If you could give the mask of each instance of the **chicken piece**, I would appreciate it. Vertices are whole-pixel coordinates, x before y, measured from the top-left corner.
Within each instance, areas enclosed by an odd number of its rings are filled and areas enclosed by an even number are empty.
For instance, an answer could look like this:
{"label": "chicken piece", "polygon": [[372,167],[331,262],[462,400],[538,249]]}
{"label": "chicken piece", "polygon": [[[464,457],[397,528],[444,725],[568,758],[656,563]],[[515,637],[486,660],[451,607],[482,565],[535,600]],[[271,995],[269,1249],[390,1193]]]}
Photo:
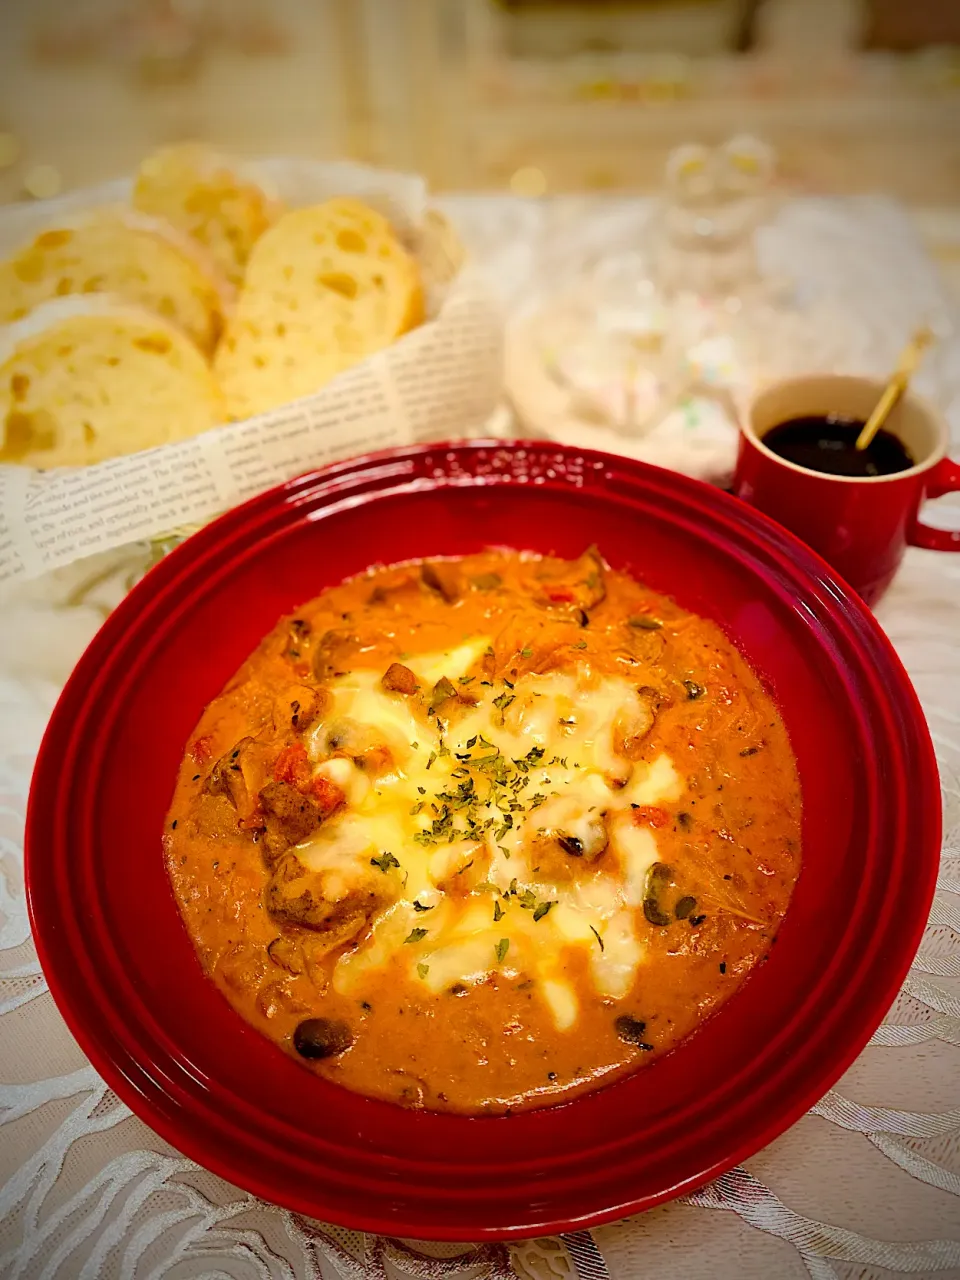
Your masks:
{"label": "chicken piece", "polygon": [[287,853],[276,863],[265,891],[265,906],[272,917],[281,923],[310,930],[322,937],[324,948],[329,951],[351,940],[367,926],[375,913],[386,901],[383,889],[359,867],[355,874],[346,875],[341,869],[310,871],[294,853]]}
{"label": "chicken piece", "polygon": [[309,726],[321,712],[329,697],[325,690],[316,690],[304,684],[292,684],[287,687],[275,698],[273,706],[273,723],[278,734],[286,734],[291,731],[300,732]]}
{"label": "chicken piece", "polygon": [[265,848],[271,856],[276,857],[291,845],[301,843],[320,825],[323,816],[319,804],[287,781],[270,781],[259,793],[260,804],[265,816],[266,835]]}
{"label": "chicken piece", "polygon": [[236,808],[228,795],[201,792],[192,804],[187,822],[187,829],[190,834],[219,841],[238,841],[245,844],[250,839],[250,833],[239,826]]}
{"label": "chicken piece", "polygon": [[240,827],[263,827],[257,792],[272,777],[276,747],[266,738],[246,736],[218,760],[203,783],[203,791],[208,795],[224,795],[236,809]]}
{"label": "chicken piece", "polygon": [[431,562],[425,561],[421,566],[421,579],[426,586],[437,593],[448,603],[453,604],[463,594],[463,582],[458,566],[454,563],[439,561]]}
{"label": "chicken piece", "polygon": [[382,677],[382,683],[385,689],[408,696],[415,694],[420,689],[415,673],[409,668],[398,662],[392,662]]}

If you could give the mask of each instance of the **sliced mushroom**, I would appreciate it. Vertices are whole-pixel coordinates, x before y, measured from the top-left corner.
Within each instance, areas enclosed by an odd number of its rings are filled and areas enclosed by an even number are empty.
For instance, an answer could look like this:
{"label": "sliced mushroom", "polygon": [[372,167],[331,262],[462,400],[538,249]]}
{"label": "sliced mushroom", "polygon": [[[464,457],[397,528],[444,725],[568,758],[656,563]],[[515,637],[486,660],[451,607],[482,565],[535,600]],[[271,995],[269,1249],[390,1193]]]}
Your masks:
{"label": "sliced mushroom", "polygon": [[557,837],[557,842],[563,850],[566,853],[573,857],[581,858],[583,854],[583,845],[581,840],[576,836],[561,833]]}
{"label": "sliced mushroom", "polygon": [[305,965],[304,959],[299,944],[284,934],[280,934],[267,945],[267,955],[274,964],[290,973],[295,975],[303,972]]}
{"label": "sliced mushroom", "polygon": [[642,757],[644,741],[649,734],[655,723],[660,700],[649,696],[650,691],[645,687],[636,692],[628,703],[621,708],[613,727],[613,744],[615,753],[630,761],[637,761]]}
{"label": "sliced mushroom", "polygon": [[331,629],[324,634],[314,649],[312,662],[314,675],[321,682],[328,680],[330,676],[350,670],[356,665],[356,659],[366,646],[357,633],[344,629]]}
{"label": "sliced mushroom", "polygon": [[341,717],[317,726],[311,735],[308,748],[313,758],[343,757],[351,760],[360,768],[374,775],[382,773],[393,767],[393,755],[375,726],[359,722],[348,717]]}
{"label": "sliced mushroom", "polygon": [[662,902],[662,894],[671,877],[671,870],[665,863],[657,862],[652,865],[647,875],[643,903],[644,916],[652,924],[661,927],[671,924],[675,916],[666,910]]}
{"label": "sliced mushroom", "polygon": [[677,920],[688,919],[696,906],[696,899],[690,895],[685,895],[678,900],[675,906],[674,911]]}
{"label": "sliced mushroom", "polygon": [[580,603],[583,608],[590,609],[602,602],[606,596],[606,566],[596,546],[591,546],[575,563],[581,576],[579,580],[583,593]]}
{"label": "sliced mushroom", "polygon": [[652,686],[648,685],[643,685],[638,688],[637,692],[642,701],[650,707],[654,714],[658,713],[663,706],[669,704],[671,700],[667,693]]}
{"label": "sliced mushroom", "polygon": [[572,857],[581,858],[587,863],[595,862],[606,850],[608,843],[608,834],[604,814],[591,814],[584,817],[578,823],[575,831],[559,831],[555,833],[555,839],[565,853]]}
{"label": "sliced mushroom", "polygon": [[245,812],[249,806],[249,794],[243,771],[242,762],[243,753],[253,744],[254,738],[247,736],[240,740],[231,751],[222,756],[213,766],[204,784],[204,791],[210,795],[225,795],[239,812]]}
{"label": "sliced mushroom", "polygon": [[376,744],[372,727],[347,717],[339,717],[319,726],[314,736],[313,748],[321,757],[337,754],[350,757],[357,756]]}
{"label": "sliced mushroom", "polygon": [[351,756],[357,767],[372,776],[378,776],[390,771],[394,766],[394,757],[389,747],[384,744],[378,744],[367,748]]}

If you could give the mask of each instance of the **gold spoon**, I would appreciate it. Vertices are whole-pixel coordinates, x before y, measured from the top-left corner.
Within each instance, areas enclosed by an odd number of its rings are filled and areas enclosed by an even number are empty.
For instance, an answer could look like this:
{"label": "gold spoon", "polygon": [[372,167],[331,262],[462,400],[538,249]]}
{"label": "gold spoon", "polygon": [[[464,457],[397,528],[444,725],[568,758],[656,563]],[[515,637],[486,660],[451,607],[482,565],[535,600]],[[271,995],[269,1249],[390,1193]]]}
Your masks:
{"label": "gold spoon", "polygon": [[855,445],[856,450],[861,451],[867,448],[905,391],[922,358],[922,353],[934,342],[934,334],[927,325],[918,329],[902,352],[895,370],[879,400],[857,438]]}

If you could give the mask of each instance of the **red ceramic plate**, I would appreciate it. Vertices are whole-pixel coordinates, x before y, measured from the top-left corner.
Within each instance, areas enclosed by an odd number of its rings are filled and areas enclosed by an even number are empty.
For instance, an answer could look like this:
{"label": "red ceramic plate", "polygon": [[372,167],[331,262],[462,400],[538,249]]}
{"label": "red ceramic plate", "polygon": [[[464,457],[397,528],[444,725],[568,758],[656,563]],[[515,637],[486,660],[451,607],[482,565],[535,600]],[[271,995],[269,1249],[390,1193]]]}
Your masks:
{"label": "red ceramic plate", "polygon": [[[804,1113],[857,1055],[891,1003],[918,944],[931,900],[940,845],[938,773],[921,710],[901,665],[869,612],[814,554],[768,519],[706,485],[638,463],[551,446],[482,442],[390,452],[335,466],[258,497],[205,528],[157,566],[111,616],[76,668],[51,719],[33,779],[27,830],[28,891],[35,936],[52,992],[78,1041],[110,1085],[157,1132],[208,1168],[272,1201],[350,1227],[403,1236],[474,1240],[532,1235],[597,1224],[656,1204],[708,1180],[763,1146]],[[166,880],[159,840],[181,753],[202,708],[283,613],[372,562],[475,551],[491,543],[574,556],[595,541],[610,562],[720,624],[767,681],[782,710],[798,758],[804,796],[804,860],[800,881],[770,959],[723,1010],[677,1050],[626,1080],[570,1103],[512,1117],[474,1119],[411,1111],[356,1096],[311,1075],[241,1021],[201,973]]]}

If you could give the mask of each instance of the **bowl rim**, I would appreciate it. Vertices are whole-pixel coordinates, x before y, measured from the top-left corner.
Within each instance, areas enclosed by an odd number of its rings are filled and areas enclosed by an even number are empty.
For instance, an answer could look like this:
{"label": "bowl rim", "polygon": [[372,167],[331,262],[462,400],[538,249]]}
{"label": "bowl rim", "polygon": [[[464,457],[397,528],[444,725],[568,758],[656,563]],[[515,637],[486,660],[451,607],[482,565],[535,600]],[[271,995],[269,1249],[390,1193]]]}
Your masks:
{"label": "bowl rim", "polygon": [[[934,892],[941,835],[939,781],[935,755],[919,700],[894,648],[867,607],[817,554],[779,524],[735,497],[698,480],[618,456],[536,440],[478,439],[393,447],[320,467],[272,488],[225,512],[175,548],[131,590],[88,646],[61,693],[40,745],[28,804],[25,859],[27,905],[37,953],[55,1003],[86,1056],[114,1091],[160,1136],[211,1172],[295,1212],[322,1217],[311,1195],[273,1197],[269,1183],[260,1182],[236,1161],[192,1135],[189,1125],[178,1125],[116,1064],[72,1004],[61,978],[55,945],[46,932],[36,844],[41,835],[42,782],[57,751],[55,739],[67,693],[102,652],[110,650],[125,618],[151,593],[188,572],[199,547],[214,546],[229,531],[239,530],[252,516],[306,505],[319,484],[335,494],[338,481],[361,473],[387,480],[405,475],[404,464],[445,453],[447,460],[481,451],[524,457],[524,451],[582,460],[586,465],[669,477],[669,486],[694,495],[788,560],[794,571],[813,576],[828,592],[838,613],[858,631],[865,631],[892,669],[901,701],[921,742],[919,767],[927,791],[922,801],[936,800],[926,841],[931,851],[920,871],[926,908],[916,914],[882,994],[887,1008],[898,992],[920,942]],[[804,1115],[858,1057],[880,1018],[847,1039],[841,1052],[767,1122],[707,1168],[654,1195],[631,1199],[628,1193],[609,1207],[551,1216],[548,1206],[536,1222],[490,1225],[438,1219],[425,1234],[423,1220],[404,1220],[373,1211],[337,1212],[335,1221],[346,1227],[383,1235],[458,1241],[522,1239],[597,1226],[652,1207],[709,1182],[773,1140]],[[451,475],[437,476],[437,488],[457,483]],[[555,1107],[573,1108],[593,1093]],[[362,501],[378,497],[377,488]]]}

